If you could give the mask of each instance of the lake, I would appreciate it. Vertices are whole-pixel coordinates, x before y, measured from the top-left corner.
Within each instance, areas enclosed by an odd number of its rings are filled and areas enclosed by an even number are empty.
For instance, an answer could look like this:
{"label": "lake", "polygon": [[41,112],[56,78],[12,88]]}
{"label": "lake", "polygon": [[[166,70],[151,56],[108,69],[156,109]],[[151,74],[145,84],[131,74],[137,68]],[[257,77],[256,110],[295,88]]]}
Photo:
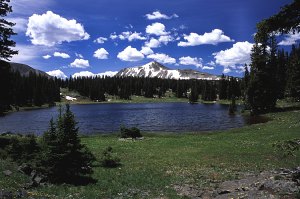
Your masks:
{"label": "lake", "polygon": [[[154,132],[194,132],[216,130],[223,130],[231,128],[241,127],[249,123],[249,118],[243,116],[239,114],[232,116],[228,115],[228,105],[214,104],[199,104],[177,103],[155,103],[123,104],[97,104],[75,105],[71,105],[71,110],[75,115],[80,129],[80,133],[89,134],[106,133],[117,132],[122,124],[128,127],[139,127],[141,131]],[[45,109],[39,109],[27,111],[23,111],[12,113],[0,118],[0,132],[27,133],[33,133],[39,135],[48,129],[50,119],[57,116],[58,106]]]}

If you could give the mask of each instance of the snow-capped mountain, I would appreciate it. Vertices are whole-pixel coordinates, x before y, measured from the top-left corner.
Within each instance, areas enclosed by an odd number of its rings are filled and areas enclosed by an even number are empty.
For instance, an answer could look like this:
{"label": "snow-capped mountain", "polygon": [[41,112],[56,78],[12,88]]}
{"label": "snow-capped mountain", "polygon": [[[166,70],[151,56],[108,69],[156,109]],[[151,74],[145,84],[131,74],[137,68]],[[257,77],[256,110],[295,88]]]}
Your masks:
{"label": "snow-capped mountain", "polygon": [[178,70],[170,69],[157,62],[151,62],[142,66],[129,68],[125,68],[119,71],[115,76],[126,77],[130,76],[135,77],[156,77],[166,79],[194,79],[213,80],[217,80],[221,79],[218,76],[194,70],[188,69],[189,70],[184,70],[176,69]]}

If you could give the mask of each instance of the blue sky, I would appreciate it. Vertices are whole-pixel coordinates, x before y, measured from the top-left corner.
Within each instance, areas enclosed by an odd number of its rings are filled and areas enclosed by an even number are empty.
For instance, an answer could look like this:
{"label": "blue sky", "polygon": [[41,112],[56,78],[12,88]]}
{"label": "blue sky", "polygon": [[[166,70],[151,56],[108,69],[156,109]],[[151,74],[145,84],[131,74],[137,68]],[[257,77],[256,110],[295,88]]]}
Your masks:
{"label": "blue sky", "polygon": [[[236,76],[242,76],[242,66],[250,61],[250,53],[253,41],[253,35],[256,31],[256,23],[277,13],[283,5],[293,2],[290,0],[248,0],[212,0],[208,1],[200,0],[154,0],[150,1],[142,0],[89,0],[85,1],[75,0],[66,0],[62,1],[46,0],[41,1],[31,0],[12,0],[13,12],[6,19],[17,23],[15,30],[19,35],[12,37],[17,43],[18,55],[13,57],[12,61],[28,64],[33,67],[45,71],[54,71],[50,74],[61,76],[68,76],[85,71],[95,74],[111,71],[117,71],[125,67],[139,66],[152,61],[157,61],[172,69],[193,69],[219,75],[223,73]],[[289,46],[300,38],[299,34],[286,36],[279,41],[281,45]]]}

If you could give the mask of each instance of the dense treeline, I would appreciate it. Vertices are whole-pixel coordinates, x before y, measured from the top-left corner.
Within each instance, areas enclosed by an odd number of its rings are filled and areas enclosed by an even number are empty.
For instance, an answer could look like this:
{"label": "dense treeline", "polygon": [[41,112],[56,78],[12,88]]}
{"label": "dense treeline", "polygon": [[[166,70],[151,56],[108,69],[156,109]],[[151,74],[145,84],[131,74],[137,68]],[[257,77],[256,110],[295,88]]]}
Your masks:
{"label": "dense treeline", "polygon": [[177,80],[171,79],[149,78],[127,77],[87,77],[71,78],[62,82],[61,86],[69,88],[69,89],[78,91],[81,95],[89,97],[92,100],[104,101],[106,94],[119,97],[121,99],[130,100],[132,95],[143,96],[149,98],[157,97],[159,98],[165,96],[167,91],[172,91],[179,98],[189,98],[193,101],[201,95],[201,99],[207,101],[213,101],[218,99],[230,99],[234,96],[239,99],[243,92],[244,87],[240,78],[228,77],[223,75],[221,80]]}
{"label": "dense treeline", "polygon": [[277,100],[281,98],[288,98],[296,101],[300,101],[300,59],[299,61],[300,53],[300,46],[293,45],[289,53],[278,49],[276,38],[278,33],[282,33],[299,32],[299,28],[300,20],[299,16],[300,12],[300,0],[294,0],[294,2],[282,8],[279,13],[257,24],[257,32],[255,36],[255,43],[251,55],[251,69],[246,97],[247,105],[253,114],[257,114],[269,112],[275,109]]}
{"label": "dense treeline", "polygon": [[[248,89],[245,95],[247,107],[251,109],[254,114],[257,114],[271,111],[275,108],[277,99],[286,99],[290,101],[300,101],[300,45],[292,45],[291,50],[287,51],[283,49],[279,50],[275,52],[277,48],[270,48],[274,50],[266,53],[267,55],[264,61],[263,55],[252,54],[252,59],[254,59],[252,63],[251,73],[245,73],[244,80],[245,84]],[[257,64],[257,59],[261,59],[262,63]],[[257,45],[254,49],[255,52],[255,48],[261,48]],[[255,57],[258,56],[259,58]]]}
{"label": "dense treeline", "polygon": [[0,88],[1,92],[0,99],[0,114],[12,108],[11,106],[17,107],[22,106],[40,106],[44,104],[54,104],[54,102],[60,101],[60,90],[59,83],[60,81],[55,78],[50,78],[46,76],[38,75],[35,73],[31,73],[27,76],[21,76],[19,72],[12,71],[9,63],[4,61],[0,61]]}

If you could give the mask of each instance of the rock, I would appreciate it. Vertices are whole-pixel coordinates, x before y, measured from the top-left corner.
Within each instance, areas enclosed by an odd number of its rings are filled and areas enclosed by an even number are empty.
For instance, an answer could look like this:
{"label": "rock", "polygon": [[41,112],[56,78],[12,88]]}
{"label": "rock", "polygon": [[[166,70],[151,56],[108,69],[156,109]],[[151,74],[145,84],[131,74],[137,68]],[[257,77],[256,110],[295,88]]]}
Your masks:
{"label": "rock", "polygon": [[9,176],[13,173],[9,170],[5,170],[4,172],[3,170],[3,174],[6,176]]}
{"label": "rock", "polygon": [[13,199],[14,197],[13,198],[13,193],[11,191],[7,191],[3,190],[4,191],[0,191],[0,198],[3,199],[1,198],[6,199]]}
{"label": "rock", "polygon": [[32,170],[32,172],[30,174],[32,180],[36,177],[37,173],[36,174],[36,170]]}
{"label": "rock", "polygon": [[27,164],[24,163],[18,167],[18,171],[27,175],[30,175],[33,169]]}
{"label": "rock", "polygon": [[203,191],[196,188],[196,187],[189,185],[185,184],[183,185],[175,185],[174,188],[180,197],[181,196],[190,197],[194,199],[198,199],[202,198],[203,193],[204,193]]}
{"label": "rock", "polygon": [[18,198],[28,198],[28,193],[24,190],[20,190],[16,192],[15,197]]}
{"label": "rock", "polygon": [[218,193],[220,195],[231,193],[231,191],[227,190],[223,190]]}

